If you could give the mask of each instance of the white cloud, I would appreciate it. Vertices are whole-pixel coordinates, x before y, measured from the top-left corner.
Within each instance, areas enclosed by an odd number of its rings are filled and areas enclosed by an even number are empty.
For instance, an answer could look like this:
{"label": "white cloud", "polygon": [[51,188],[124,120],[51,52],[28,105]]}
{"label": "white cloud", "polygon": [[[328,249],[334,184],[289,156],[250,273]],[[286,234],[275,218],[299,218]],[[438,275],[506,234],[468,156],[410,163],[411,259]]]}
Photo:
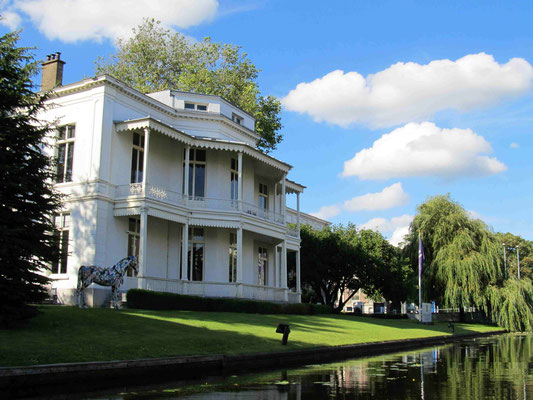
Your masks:
{"label": "white cloud", "polygon": [[513,141],[510,145],[510,148],[517,149],[521,146],[518,143],[514,142]]}
{"label": "white cloud", "polygon": [[396,246],[403,241],[405,235],[409,234],[409,227],[414,217],[414,216],[406,214],[398,217],[394,217],[389,220],[382,218],[374,218],[359,227],[365,229],[377,230],[387,237],[390,234],[389,242],[395,246]]}
{"label": "white cloud", "polygon": [[324,206],[319,209],[319,211],[314,213],[310,213],[310,215],[326,220],[327,220],[336,216],[340,214],[342,210],[340,206],[335,205],[332,205],[328,206]]}
{"label": "white cloud", "polygon": [[16,0],[9,4],[9,10],[26,14],[44,35],[51,40],[56,39],[66,42],[74,42],[82,40],[95,40],[99,41],[105,38],[114,39],[131,35],[131,29],[139,25],[145,17],[153,18],[161,21],[162,25],[169,28],[175,27],[184,29],[212,19],[216,14],[218,6],[218,0],[51,0]]}
{"label": "white cloud", "polygon": [[351,159],[344,163],[343,176],[358,176],[361,180],[372,179],[384,179],[414,176],[436,176],[444,178],[453,178],[463,176],[479,176],[495,174],[505,171],[507,167],[497,159],[489,157],[484,154],[493,152],[490,144],[481,136],[469,129],[442,129],[429,122],[411,123],[394,130],[374,142],[372,147],[360,151]]}
{"label": "white cloud", "polygon": [[397,183],[385,188],[381,192],[375,193],[370,193],[360,196],[358,196],[344,202],[344,208],[346,211],[353,212],[371,210],[382,210],[391,208],[406,204],[409,200],[409,196],[404,191],[401,183]]}
{"label": "white cloud", "polygon": [[5,10],[0,12],[0,24],[7,26],[9,29],[14,30],[18,28],[20,26],[21,20],[20,16],[16,13],[12,11],[8,10]]}
{"label": "white cloud", "polygon": [[[358,196],[346,201],[342,204],[335,204],[321,207],[317,212],[310,214],[316,217],[327,220],[336,216],[345,211],[348,212],[367,211],[388,209],[406,204],[409,200],[409,196],[404,191],[401,183],[397,183],[385,188],[381,192],[375,193],[369,193],[364,195]],[[380,219],[378,218],[370,221],[380,221]]]}
{"label": "white cloud", "polygon": [[466,111],[489,105],[507,97],[520,95],[531,87],[533,76],[533,67],[523,58],[514,58],[503,64],[497,63],[491,55],[480,53],[465,56],[455,61],[446,59],[433,61],[426,65],[399,62],[382,71],[364,77],[357,72],[333,71],[311,82],[301,82],[282,100],[286,110],[309,114],[317,122],[325,121],[345,127],[355,123],[367,125],[371,127],[387,127],[413,121],[420,121],[428,119],[437,111],[448,109]]}

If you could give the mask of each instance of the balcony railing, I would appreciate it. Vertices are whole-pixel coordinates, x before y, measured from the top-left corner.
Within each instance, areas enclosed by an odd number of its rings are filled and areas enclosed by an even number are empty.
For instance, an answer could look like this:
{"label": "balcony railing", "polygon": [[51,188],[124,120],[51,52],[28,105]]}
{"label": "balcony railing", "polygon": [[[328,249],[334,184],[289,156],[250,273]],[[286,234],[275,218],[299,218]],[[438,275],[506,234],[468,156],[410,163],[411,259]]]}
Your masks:
{"label": "balcony railing", "polygon": [[192,209],[241,212],[262,219],[281,224],[285,223],[284,215],[260,208],[256,205],[229,199],[221,199],[201,197],[185,196],[182,194],[160,187],[155,186],[150,184],[146,184],[144,193],[143,183],[132,183],[134,184],[116,186],[116,199],[125,199],[138,197],[150,199],[174,205],[183,206]]}

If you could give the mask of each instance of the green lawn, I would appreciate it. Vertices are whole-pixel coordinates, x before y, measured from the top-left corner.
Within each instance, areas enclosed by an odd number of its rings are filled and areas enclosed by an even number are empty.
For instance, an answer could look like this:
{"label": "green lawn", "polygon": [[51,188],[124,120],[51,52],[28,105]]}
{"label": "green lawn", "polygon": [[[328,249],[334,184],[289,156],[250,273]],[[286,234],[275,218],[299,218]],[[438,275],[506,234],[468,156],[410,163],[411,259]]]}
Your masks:
{"label": "green lawn", "polygon": [[[446,322],[424,327],[411,320],[381,320],[369,318],[337,315],[302,316],[298,315],[272,315],[179,311],[161,311],[94,309],[78,309],[73,307],[43,306],[40,315],[33,319],[27,327],[15,330],[0,331],[0,366],[13,366],[67,362],[133,359],[183,355],[228,354],[290,350],[316,346],[332,346],[377,341],[427,337],[451,334]],[[456,324],[455,333],[460,334],[496,330],[496,327],[473,324]],[[281,335],[274,332],[280,322],[290,323],[291,331],[288,346],[281,346]]]}

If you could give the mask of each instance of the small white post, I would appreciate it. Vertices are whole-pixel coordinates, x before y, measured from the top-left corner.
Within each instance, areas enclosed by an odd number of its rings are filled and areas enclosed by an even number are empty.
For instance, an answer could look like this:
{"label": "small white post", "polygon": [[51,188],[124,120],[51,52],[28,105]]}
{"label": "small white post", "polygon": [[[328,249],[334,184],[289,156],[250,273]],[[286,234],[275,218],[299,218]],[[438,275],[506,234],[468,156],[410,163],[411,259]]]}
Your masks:
{"label": "small white post", "polygon": [[297,229],[298,237],[300,237],[300,192],[297,192]]}
{"label": "small white post", "polygon": [[286,211],[286,176],[285,174],[282,180],[282,190],[281,197],[282,195],[281,202],[281,213],[283,216],[283,221],[285,221]]}
{"label": "small white post", "polygon": [[185,149],[184,171],[183,193],[184,198],[185,202],[187,202],[189,195],[189,175],[190,153],[190,146],[186,146]]}
{"label": "small white post", "polygon": [[242,194],[243,188],[243,176],[242,172],[243,168],[242,164],[243,162],[243,156],[242,152],[238,152],[238,204],[239,210],[242,210],[242,206],[243,192]]}
{"label": "small white post", "polygon": [[296,253],[296,292],[299,293],[301,292],[301,283],[300,264],[300,249],[298,249]]}

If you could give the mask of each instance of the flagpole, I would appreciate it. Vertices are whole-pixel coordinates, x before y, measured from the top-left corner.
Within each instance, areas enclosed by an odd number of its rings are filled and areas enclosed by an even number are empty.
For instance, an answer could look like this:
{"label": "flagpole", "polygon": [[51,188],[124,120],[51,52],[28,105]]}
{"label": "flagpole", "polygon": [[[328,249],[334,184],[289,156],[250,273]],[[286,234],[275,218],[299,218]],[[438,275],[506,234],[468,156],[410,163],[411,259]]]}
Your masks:
{"label": "flagpole", "polygon": [[419,300],[419,307],[418,311],[419,317],[419,322],[422,322],[421,316],[422,304],[421,285],[421,281],[423,253],[421,235],[419,230],[419,247],[418,264],[419,274],[418,272]]}

